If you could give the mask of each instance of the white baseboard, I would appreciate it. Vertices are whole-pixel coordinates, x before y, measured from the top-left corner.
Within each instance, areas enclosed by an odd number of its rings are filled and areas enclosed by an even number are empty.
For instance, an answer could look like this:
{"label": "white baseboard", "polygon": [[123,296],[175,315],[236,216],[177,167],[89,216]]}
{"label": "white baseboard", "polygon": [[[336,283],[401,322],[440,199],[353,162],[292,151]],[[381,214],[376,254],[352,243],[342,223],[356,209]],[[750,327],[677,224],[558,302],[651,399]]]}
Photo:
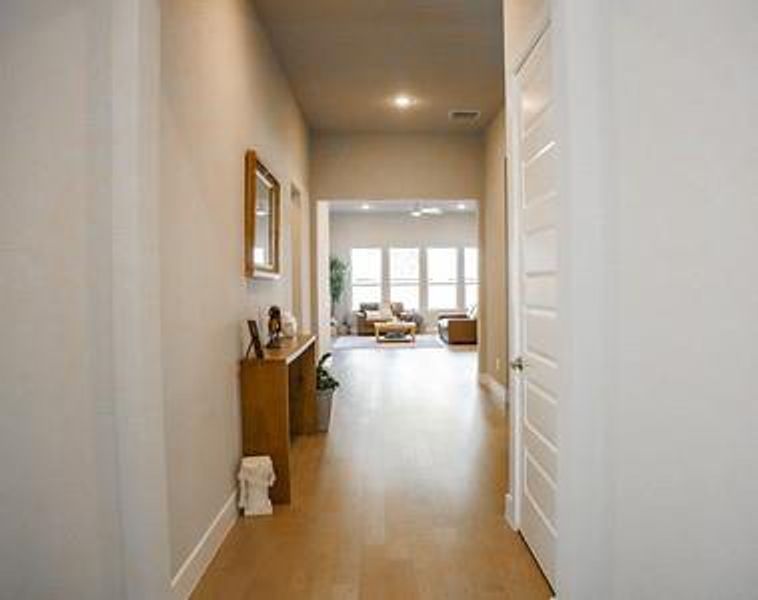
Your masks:
{"label": "white baseboard", "polygon": [[479,373],[479,380],[480,384],[490,390],[497,398],[499,400],[505,404],[507,404],[508,399],[506,387],[504,386],[488,373]]}
{"label": "white baseboard", "polygon": [[226,501],[200,540],[172,580],[171,584],[173,600],[187,600],[190,596],[211,562],[228,533],[238,518],[236,489]]}
{"label": "white baseboard", "polygon": [[505,519],[508,524],[514,531],[518,531],[515,518],[515,510],[513,496],[508,492],[505,497]]}

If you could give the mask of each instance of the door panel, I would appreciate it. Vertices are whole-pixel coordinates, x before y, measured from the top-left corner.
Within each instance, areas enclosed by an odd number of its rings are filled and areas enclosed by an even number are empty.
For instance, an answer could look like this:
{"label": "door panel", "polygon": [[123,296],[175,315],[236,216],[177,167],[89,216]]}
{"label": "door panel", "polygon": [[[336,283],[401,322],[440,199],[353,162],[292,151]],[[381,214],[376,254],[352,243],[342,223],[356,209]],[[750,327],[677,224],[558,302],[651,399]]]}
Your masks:
{"label": "door panel", "polygon": [[525,232],[522,238],[524,255],[523,258],[525,273],[528,274],[554,272],[557,265],[557,251],[556,247],[557,239],[554,227],[545,228],[533,233]]}
{"label": "door panel", "polygon": [[535,118],[523,141],[524,145],[523,150],[524,155],[529,156],[534,156],[538,154],[539,150],[548,147],[553,139],[553,109],[549,106],[543,106],[542,112]]}
{"label": "door panel", "polygon": [[550,43],[548,29],[526,60],[518,77],[520,81],[522,93],[521,116],[522,130],[529,135],[534,127],[551,107],[552,99],[552,80],[548,54]]}
{"label": "door panel", "polygon": [[[524,202],[527,207],[555,194],[555,178],[554,174],[556,170],[554,144],[549,142],[548,145],[541,147],[533,143],[538,149],[536,154],[530,156],[529,161],[524,163],[524,187],[525,191]],[[528,133],[526,139],[530,139],[532,133]]]}
{"label": "door panel", "polygon": [[557,379],[558,375],[557,368],[554,362],[539,356],[527,353],[527,359],[529,366],[528,378],[531,383],[537,385],[546,393],[555,400],[555,396],[557,387]]}
{"label": "door panel", "polygon": [[556,443],[556,405],[549,395],[540,390],[539,387],[531,383],[527,383],[525,387],[525,420],[535,432],[542,436],[554,446]]}
{"label": "door panel", "polygon": [[554,586],[555,543],[556,535],[541,512],[536,501],[532,499],[530,493],[525,487],[525,501],[523,505],[521,519],[521,527],[524,537],[550,583]]}
{"label": "door panel", "polygon": [[557,299],[556,292],[555,277],[551,274],[547,276],[537,275],[525,278],[524,287],[524,298],[527,308],[555,308]]}
{"label": "door panel", "polygon": [[523,432],[525,443],[530,449],[529,453],[538,464],[540,464],[549,478],[554,482],[557,480],[557,452],[554,445],[549,442],[528,425]]}
{"label": "door panel", "polygon": [[555,360],[555,351],[557,339],[557,327],[555,315],[545,311],[527,310],[525,324],[527,340],[526,349],[528,353],[532,353],[549,360]]}
{"label": "door panel", "polygon": [[542,202],[531,205],[523,211],[524,219],[523,227],[525,232],[532,233],[547,228],[551,228],[555,222],[556,216],[555,214],[556,206],[554,202]]}
{"label": "door panel", "polygon": [[528,492],[542,509],[544,515],[548,523],[554,528],[555,524],[555,485],[552,480],[534,458],[528,453],[525,465],[525,485]]}
{"label": "door panel", "polygon": [[558,208],[555,130],[551,107],[552,97],[550,51],[550,33],[548,29],[527,59],[517,78],[520,95],[518,122],[520,126],[519,143],[521,177],[517,234],[521,259],[519,311],[522,337],[520,341],[525,367],[520,374],[521,432],[520,472],[522,480],[520,510],[520,527],[523,536],[552,585],[555,579],[555,553],[557,534],[555,515],[558,440],[556,434],[557,412],[559,399],[556,393],[559,363],[556,300],[558,268],[558,243],[557,218]]}

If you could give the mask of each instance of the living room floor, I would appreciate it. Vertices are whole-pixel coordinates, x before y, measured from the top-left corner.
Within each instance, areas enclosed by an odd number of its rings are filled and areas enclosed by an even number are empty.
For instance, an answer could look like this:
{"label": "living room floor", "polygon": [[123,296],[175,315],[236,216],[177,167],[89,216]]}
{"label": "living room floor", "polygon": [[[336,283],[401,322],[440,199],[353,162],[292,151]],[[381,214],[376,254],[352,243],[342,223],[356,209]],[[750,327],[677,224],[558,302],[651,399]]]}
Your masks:
{"label": "living room floor", "polygon": [[274,598],[448,599],[476,598],[546,600],[552,594],[522,539],[506,526],[503,517],[506,482],[506,418],[503,405],[478,385],[476,351],[444,348],[420,348],[415,352],[381,350],[335,351],[333,373],[343,382],[335,399],[330,433],[294,439],[292,505],[275,507],[274,516],[238,520],[192,597],[197,599]]}

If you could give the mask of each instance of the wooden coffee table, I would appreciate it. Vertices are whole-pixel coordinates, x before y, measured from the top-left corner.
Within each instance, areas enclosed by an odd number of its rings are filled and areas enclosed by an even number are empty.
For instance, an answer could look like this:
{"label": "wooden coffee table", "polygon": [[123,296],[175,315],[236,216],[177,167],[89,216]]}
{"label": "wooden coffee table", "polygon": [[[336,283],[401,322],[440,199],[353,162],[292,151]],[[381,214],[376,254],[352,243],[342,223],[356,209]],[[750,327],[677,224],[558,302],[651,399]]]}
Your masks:
{"label": "wooden coffee table", "polygon": [[[378,322],[374,324],[375,336],[377,343],[382,342],[415,342],[416,338],[416,325],[414,322],[392,321],[386,322]],[[386,334],[401,334],[406,337],[399,339],[388,338]]]}

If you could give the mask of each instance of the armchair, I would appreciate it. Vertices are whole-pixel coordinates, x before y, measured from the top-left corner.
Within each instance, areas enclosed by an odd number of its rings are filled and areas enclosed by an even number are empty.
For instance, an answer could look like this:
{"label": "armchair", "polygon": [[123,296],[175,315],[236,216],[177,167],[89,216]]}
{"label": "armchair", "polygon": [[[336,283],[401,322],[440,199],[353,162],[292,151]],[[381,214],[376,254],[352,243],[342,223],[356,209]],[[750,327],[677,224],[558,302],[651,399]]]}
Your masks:
{"label": "armchair", "polygon": [[467,312],[445,313],[439,314],[437,323],[438,331],[440,338],[448,344],[477,344],[477,327],[478,323],[476,306]]}

